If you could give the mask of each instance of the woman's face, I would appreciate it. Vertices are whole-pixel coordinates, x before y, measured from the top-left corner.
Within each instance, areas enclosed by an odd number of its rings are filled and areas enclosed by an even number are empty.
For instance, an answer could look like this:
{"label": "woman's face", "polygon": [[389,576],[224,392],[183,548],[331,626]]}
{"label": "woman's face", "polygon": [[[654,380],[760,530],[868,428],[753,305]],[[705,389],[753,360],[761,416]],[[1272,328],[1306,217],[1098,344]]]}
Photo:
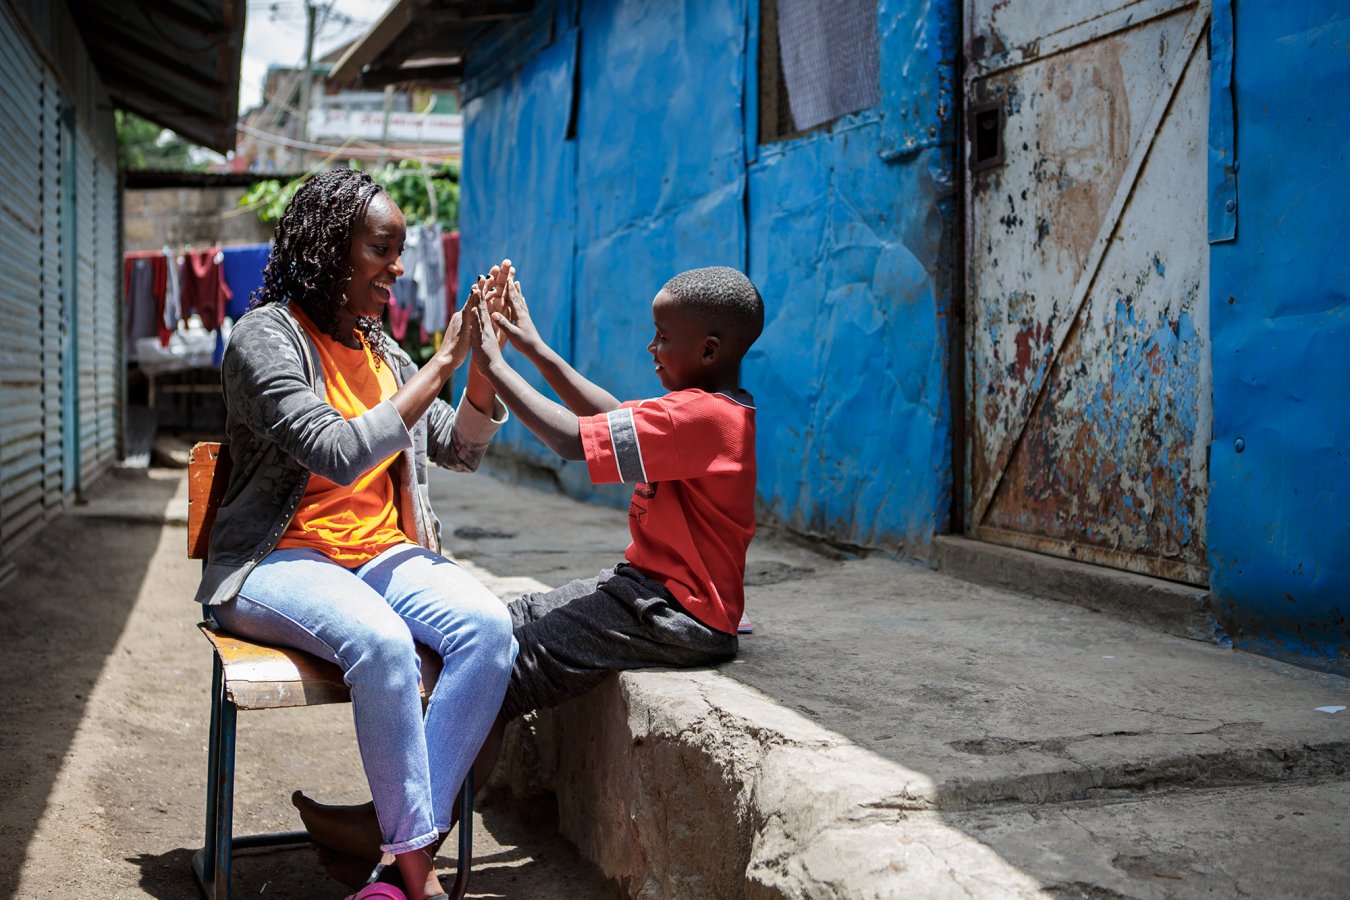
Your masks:
{"label": "woman's face", "polygon": [[366,206],[364,213],[353,225],[349,263],[352,275],[345,289],[347,304],[340,312],[360,317],[381,317],[391,298],[391,288],[404,271],[401,260],[406,234],[405,219],[399,208],[386,193],[376,193]]}

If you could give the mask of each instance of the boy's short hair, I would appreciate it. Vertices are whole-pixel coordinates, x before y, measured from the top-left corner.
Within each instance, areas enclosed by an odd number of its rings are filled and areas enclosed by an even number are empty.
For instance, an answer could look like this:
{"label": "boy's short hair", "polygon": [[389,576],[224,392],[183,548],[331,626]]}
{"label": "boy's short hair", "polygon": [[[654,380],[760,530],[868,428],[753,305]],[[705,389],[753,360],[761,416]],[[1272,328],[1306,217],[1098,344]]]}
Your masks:
{"label": "boy's short hair", "polygon": [[663,290],[676,301],[694,311],[717,333],[729,350],[738,356],[743,355],[762,333],[764,321],[764,307],[760,293],[746,275],[733,267],[716,266],[689,270],[676,275],[664,285]]}

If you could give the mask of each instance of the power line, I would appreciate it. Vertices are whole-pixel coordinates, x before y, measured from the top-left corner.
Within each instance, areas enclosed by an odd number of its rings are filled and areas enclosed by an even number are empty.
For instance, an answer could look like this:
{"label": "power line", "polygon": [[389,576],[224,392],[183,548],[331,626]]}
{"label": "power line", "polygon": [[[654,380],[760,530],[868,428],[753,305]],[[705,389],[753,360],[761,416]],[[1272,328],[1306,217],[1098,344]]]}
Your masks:
{"label": "power line", "polygon": [[403,159],[408,159],[425,163],[434,162],[443,162],[453,157],[458,157],[458,153],[435,154],[423,152],[403,151],[377,146],[354,146],[351,139],[341,145],[329,145],[300,140],[254,128],[241,123],[236,126],[240,131],[264,142],[295,149],[336,154],[346,153],[358,157],[377,158],[382,155]]}

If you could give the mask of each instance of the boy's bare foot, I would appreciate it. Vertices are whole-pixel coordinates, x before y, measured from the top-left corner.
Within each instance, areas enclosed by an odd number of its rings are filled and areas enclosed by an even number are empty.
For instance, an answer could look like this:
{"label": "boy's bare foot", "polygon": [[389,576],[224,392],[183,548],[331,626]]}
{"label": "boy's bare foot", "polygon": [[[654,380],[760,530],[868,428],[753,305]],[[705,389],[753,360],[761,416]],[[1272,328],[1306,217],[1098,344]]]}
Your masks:
{"label": "boy's bare foot", "polygon": [[[328,875],[336,881],[351,889],[358,889],[366,884],[374,867],[374,862],[368,859],[343,853],[318,843],[312,843],[312,848],[319,863]],[[386,868],[386,876],[391,874],[397,876],[396,871]],[[391,880],[387,876],[383,880]]]}
{"label": "boy's bare foot", "polygon": [[318,803],[297,790],[291,798],[313,842],[330,850],[367,860],[372,867],[381,857],[381,835],[375,811],[372,803],[349,806]]}

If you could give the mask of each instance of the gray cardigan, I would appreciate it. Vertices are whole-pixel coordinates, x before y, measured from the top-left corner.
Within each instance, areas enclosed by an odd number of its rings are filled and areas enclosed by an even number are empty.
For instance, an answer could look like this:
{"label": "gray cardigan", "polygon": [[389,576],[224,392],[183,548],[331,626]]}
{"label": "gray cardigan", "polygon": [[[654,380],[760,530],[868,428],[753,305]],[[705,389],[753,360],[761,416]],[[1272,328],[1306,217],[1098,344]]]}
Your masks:
{"label": "gray cardigan", "polygon": [[[303,498],[311,471],[344,486],[392,455],[400,455],[389,471],[396,487],[400,525],[419,545],[440,552],[440,525],[431,509],[427,487],[427,459],[459,472],[476,470],[486,447],[504,421],[484,414],[462,397],[456,409],[437,399],[410,431],[389,400],[348,421],[328,402],[316,348],[284,305],[261,306],[242,317],[232,333],[222,361],[221,372],[232,471],[209,540],[208,558],[196,597],[198,603],[217,604],[234,599],[254,565],[274,549]],[[417,370],[406,354],[395,348],[389,362],[399,386]]]}

